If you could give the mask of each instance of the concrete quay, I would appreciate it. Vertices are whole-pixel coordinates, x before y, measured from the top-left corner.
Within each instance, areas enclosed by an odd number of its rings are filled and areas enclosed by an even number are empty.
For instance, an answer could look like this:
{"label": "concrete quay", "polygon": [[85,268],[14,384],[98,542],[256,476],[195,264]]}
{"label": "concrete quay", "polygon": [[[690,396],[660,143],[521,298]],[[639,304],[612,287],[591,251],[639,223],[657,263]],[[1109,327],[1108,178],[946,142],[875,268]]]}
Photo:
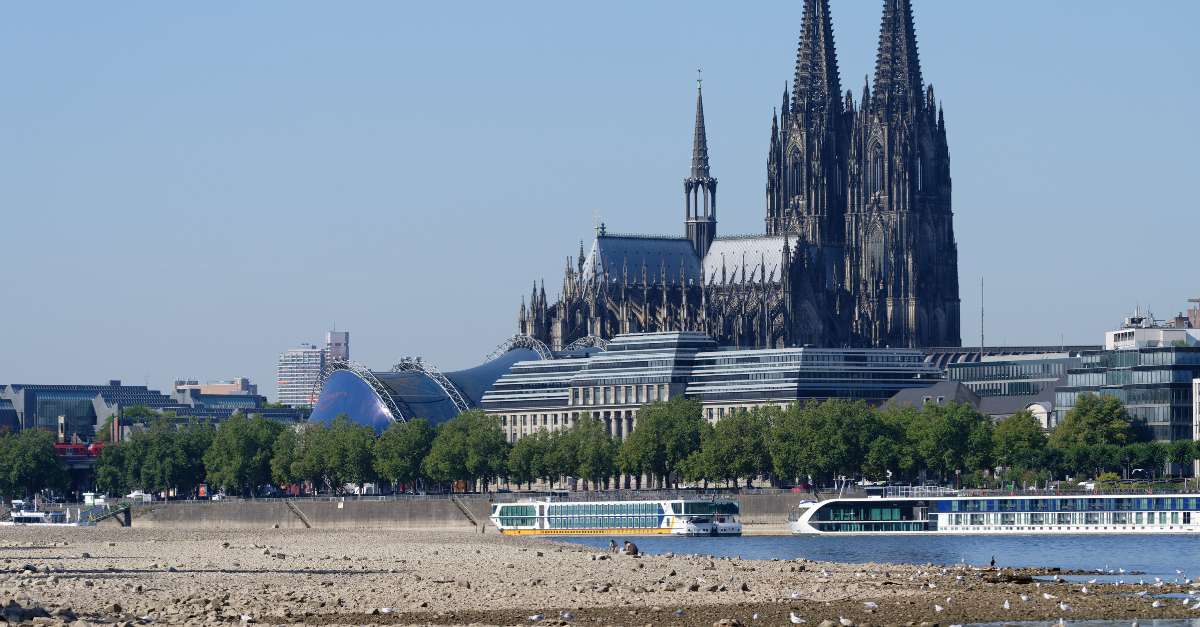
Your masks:
{"label": "concrete quay", "polygon": [[[358,529],[431,530],[466,533],[497,533],[487,520],[493,501],[482,497],[462,497],[453,499],[340,500],[307,500],[201,501],[139,504],[134,507],[130,519],[132,527],[247,530],[256,529]],[[791,506],[800,500],[799,495],[776,494],[772,495],[744,495],[737,497],[741,504],[743,531],[744,535],[787,535],[788,531],[785,520]]]}

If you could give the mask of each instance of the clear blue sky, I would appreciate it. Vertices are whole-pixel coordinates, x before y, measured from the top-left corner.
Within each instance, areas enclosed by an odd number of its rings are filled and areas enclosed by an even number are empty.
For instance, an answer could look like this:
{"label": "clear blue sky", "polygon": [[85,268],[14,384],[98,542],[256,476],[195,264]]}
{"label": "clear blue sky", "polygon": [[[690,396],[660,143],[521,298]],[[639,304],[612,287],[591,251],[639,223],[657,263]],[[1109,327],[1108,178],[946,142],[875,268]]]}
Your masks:
{"label": "clear blue sky", "polygon": [[[352,359],[385,370],[401,356],[422,356],[447,371],[474,365],[515,330],[520,299],[542,278],[552,299],[560,292],[565,262],[592,233],[596,211],[613,231],[682,234],[682,181],[689,168],[697,67],[704,69],[705,109],[713,175],[720,179],[719,234],[763,232],[766,151],[772,112],[793,72],[803,4],[794,2],[601,3],[5,2],[0,7],[0,268],[6,284],[0,318],[0,383],[98,383],[114,378],[164,389],[175,376],[208,380],[248,376],[273,398],[277,354],[302,342],[321,342],[331,326],[351,332]],[[1197,95],[1196,2],[976,2],[915,0],[915,19],[924,78],[945,106],[951,157],[965,343],[978,343],[979,276],[987,275],[987,344],[1095,343],[1139,302],[1165,318],[1195,299]],[[881,2],[833,0],[832,11],[843,88],[861,92],[864,75],[873,74]]]}

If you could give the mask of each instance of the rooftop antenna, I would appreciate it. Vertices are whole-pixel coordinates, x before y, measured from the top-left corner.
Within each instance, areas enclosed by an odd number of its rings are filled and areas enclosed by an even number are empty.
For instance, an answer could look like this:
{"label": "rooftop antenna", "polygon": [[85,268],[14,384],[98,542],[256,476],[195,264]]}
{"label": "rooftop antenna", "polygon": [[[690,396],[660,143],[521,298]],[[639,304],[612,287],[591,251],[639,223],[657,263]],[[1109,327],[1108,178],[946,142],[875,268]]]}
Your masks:
{"label": "rooftop antenna", "polygon": [[981,275],[981,295],[980,312],[981,318],[980,337],[981,335],[980,344],[980,362],[982,362],[984,351],[984,296],[984,279]]}

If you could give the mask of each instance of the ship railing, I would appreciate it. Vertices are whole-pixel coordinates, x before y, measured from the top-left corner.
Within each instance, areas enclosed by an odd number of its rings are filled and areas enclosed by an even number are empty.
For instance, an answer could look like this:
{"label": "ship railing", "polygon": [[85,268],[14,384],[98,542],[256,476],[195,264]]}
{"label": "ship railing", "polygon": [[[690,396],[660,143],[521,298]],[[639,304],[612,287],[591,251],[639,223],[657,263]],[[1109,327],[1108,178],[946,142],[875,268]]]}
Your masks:
{"label": "ship railing", "polygon": [[885,498],[928,498],[958,496],[963,492],[955,488],[936,486],[888,486],[884,488],[882,496]]}

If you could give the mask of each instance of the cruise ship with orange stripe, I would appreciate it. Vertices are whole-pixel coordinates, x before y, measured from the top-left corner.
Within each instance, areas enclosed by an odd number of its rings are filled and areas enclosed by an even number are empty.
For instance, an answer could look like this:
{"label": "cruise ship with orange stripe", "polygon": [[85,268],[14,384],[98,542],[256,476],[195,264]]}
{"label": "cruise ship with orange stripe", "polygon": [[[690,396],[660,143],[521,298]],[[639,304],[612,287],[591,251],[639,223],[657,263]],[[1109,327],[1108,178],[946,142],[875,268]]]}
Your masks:
{"label": "cruise ship with orange stripe", "polygon": [[494,504],[489,518],[494,526],[502,533],[514,535],[601,535],[605,534],[642,535],[656,534],[694,536],[741,536],[741,523],[735,519],[740,512],[738,501],[724,500],[685,500],[567,501],[552,498],[532,499],[510,504]]}

